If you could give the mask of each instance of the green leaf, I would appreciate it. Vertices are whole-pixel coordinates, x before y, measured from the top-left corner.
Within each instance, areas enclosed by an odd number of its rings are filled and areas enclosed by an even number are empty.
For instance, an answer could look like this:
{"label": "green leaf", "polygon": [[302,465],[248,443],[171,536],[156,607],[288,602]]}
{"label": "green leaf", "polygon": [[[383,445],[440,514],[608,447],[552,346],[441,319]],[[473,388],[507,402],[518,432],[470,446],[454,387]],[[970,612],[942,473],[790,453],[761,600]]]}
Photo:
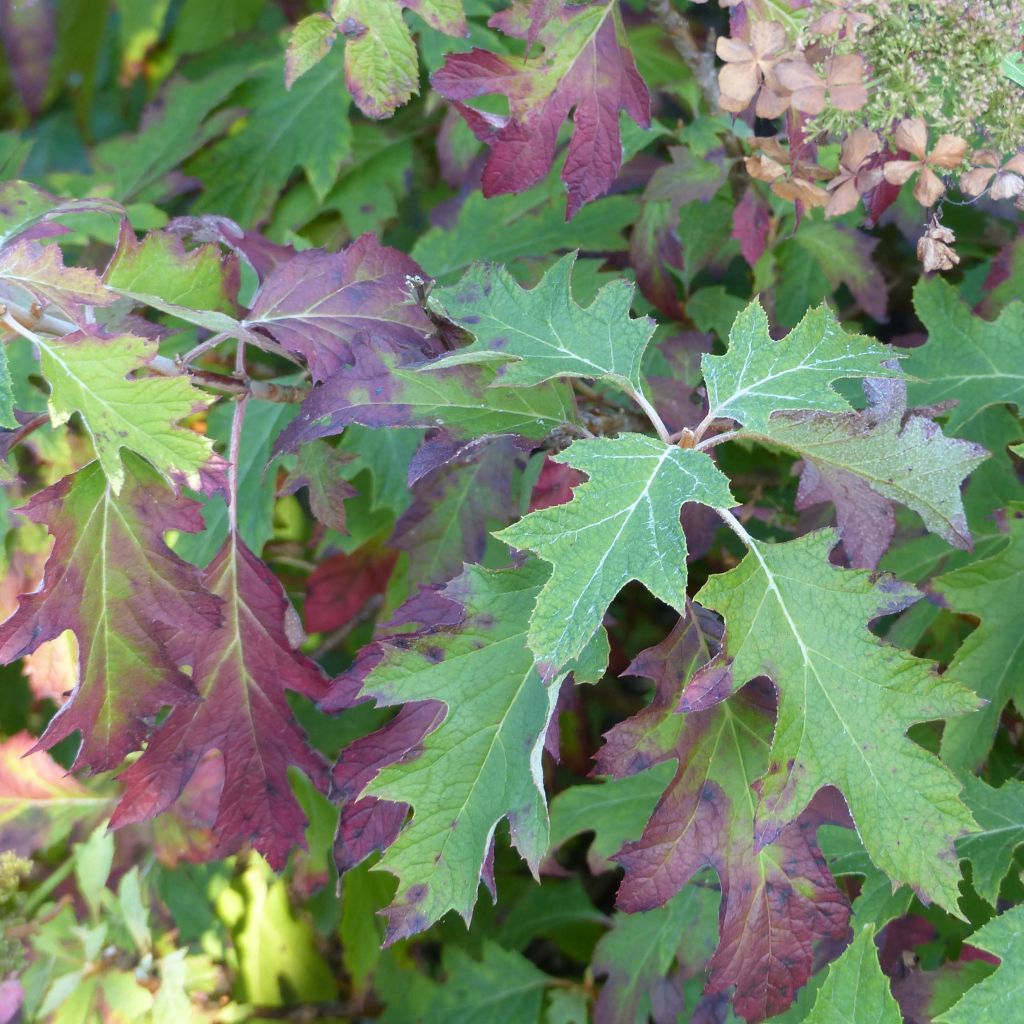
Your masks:
{"label": "green leaf", "polygon": [[987,703],[979,712],[964,719],[948,721],[943,732],[942,759],[955,768],[974,769],[986,759],[1003,710],[1008,702],[1024,699],[1024,646],[1021,642],[1020,610],[1024,605],[1024,505],[1010,506],[1007,518],[1009,537],[1002,549],[991,557],[962,567],[938,578],[932,586],[953,611],[979,618],[981,622],[958,649],[948,671],[949,676],[977,692]]}
{"label": "green leaf", "polygon": [[146,458],[168,481],[182,479],[196,490],[200,485],[200,470],[209,460],[212,450],[210,441],[194,431],[178,427],[177,422],[203,407],[205,396],[183,377],[148,377],[129,379],[136,372],[144,369],[155,354],[155,343],[127,333],[109,337],[83,330],[59,339],[38,338],[42,372],[50,386],[49,412],[54,426],[65,424],[75,412],[80,414],[92,440],[101,465],[115,493],[119,493],[125,478],[120,450],[129,449]]}
{"label": "green leaf", "polygon": [[870,858],[896,882],[904,882],[955,913],[960,875],[953,841],[977,827],[960,798],[960,784],[946,767],[905,735],[912,724],[974,711],[978,699],[946,676],[937,676],[933,664],[877,641],[866,624],[881,615],[901,609],[918,596],[913,587],[860,570],[844,570],[829,564],[828,556],[837,539],[832,531],[820,531],[787,543],[771,544],[749,540],[750,552],[737,567],[708,581],[695,599],[725,617],[727,638],[722,657],[697,675],[684,694],[680,710],[697,710],[715,703],[753,677],[769,675],[779,692],[779,708],[768,773],[761,781],[755,832],[759,844],[770,842],[804,809],[818,790],[832,784],[843,793]]}
{"label": "green leaf", "polygon": [[980,411],[993,404],[1015,404],[1020,412],[1024,407],[1024,302],[1011,302],[993,322],[974,315],[950,284],[939,276],[920,280],[914,290],[914,308],[928,331],[929,340],[924,346],[910,350],[906,368],[908,374],[920,380],[910,385],[909,398],[912,404],[933,404],[955,399],[957,403],[949,414],[948,429],[955,434]]}
{"label": "green leaf", "polygon": [[[471,565],[442,592],[447,602],[456,601],[466,609],[461,623],[380,643],[381,656],[365,680],[362,692],[383,705],[443,699],[448,710],[443,723],[422,742],[422,753],[412,761],[383,769],[366,792],[382,799],[412,805],[413,817],[377,865],[400,881],[394,903],[387,909],[389,942],[421,930],[453,908],[469,921],[485,859],[497,822],[508,816],[513,842],[535,873],[548,847],[548,820],[540,767],[541,750],[560,687],[557,680],[545,686],[524,641],[535,597],[548,572],[541,562],[532,561],[521,569],[494,571]],[[594,680],[604,671],[608,646],[603,634],[594,640],[578,673],[582,680]]]}
{"label": "green leaf", "polygon": [[828,974],[810,1013],[805,1019],[805,1024],[901,1024],[903,1018],[898,1004],[890,992],[889,980],[882,972],[875,943],[874,928],[869,925],[862,928],[854,941],[828,969]]}
{"label": "green leaf", "polygon": [[1001,73],[1006,77],[1010,79],[1018,85],[1024,88],[1024,56],[1018,51],[1010,54],[1003,57],[1000,66]]}
{"label": "green leaf", "polygon": [[328,14],[318,12],[304,18],[296,24],[290,35],[287,49],[285,67],[285,80],[286,88],[291,89],[297,79],[310,70],[329,53],[338,33],[338,26]]}
{"label": "green leaf", "polygon": [[930,419],[906,413],[906,385],[901,381],[872,380],[865,383],[870,406],[864,411],[842,413],[786,412],[773,415],[763,436],[800,454],[825,478],[830,478],[841,488],[847,476],[855,477],[881,496],[901,503],[919,513],[926,527],[954,546],[969,549],[971,541],[961,497],[961,483],[988,455],[979,445],[946,437]]}
{"label": "green leaf", "polygon": [[233,218],[245,227],[267,217],[296,167],[301,167],[320,202],[336,181],[341,168],[351,151],[351,129],[348,117],[348,101],[342,82],[342,55],[331,53],[287,92],[277,61],[266,64],[244,98],[251,106],[251,114],[242,127],[202,153],[194,162],[194,171],[205,185],[197,208]]}
{"label": "green leaf", "polygon": [[845,332],[831,311],[825,305],[808,311],[798,325],[784,338],[776,342],[770,337],[768,318],[759,302],[753,301],[738,315],[730,333],[728,353],[721,356],[705,355],[702,360],[711,418],[732,418],[753,431],[767,432],[769,418],[775,411],[790,410],[850,411],[850,404],[830,386],[836,379],[851,377],[902,377],[902,372],[884,365],[894,357],[894,351],[865,337]]}
{"label": "green leaf", "polygon": [[455,945],[445,945],[443,964],[446,976],[445,983],[434,987],[432,997],[421,1019],[424,1024],[494,1024],[495,1020],[507,1024],[538,1024],[544,991],[551,979],[520,954],[505,949],[491,941],[483,941],[482,960],[477,960]]}
{"label": "green leaf", "polygon": [[626,583],[638,579],[658,598],[682,613],[686,600],[686,540],[678,518],[682,504],[696,501],[723,509],[735,504],[726,479],[705,453],[671,446],[640,434],[623,434],[614,439],[602,438],[576,442],[554,459],[589,474],[590,480],[575,490],[572,502],[532,513],[494,536],[516,547],[535,551],[555,567],[539,596],[530,627],[529,643],[548,676],[580,654],[600,625],[608,605]]}
{"label": "green leaf", "polygon": [[1011,868],[1016,850],[1024,841],[1024,784],[1016,779],[1008,779],[998,788],[994,788],[972,775],[964,778],[965,800],[982,831],[962,838],[957,843],[958,854],[971,862],[973,884],[976,891],[992,905],[996,905],[1001,884]]}
{"label": "green leaf", "polygon": [[1024,962],[1024,906],[1017,906],[998,916],[969,937],[970,944],[995,955],[1002,961],[1000,967],[991,975],[969,990],[961,1000],[935,1020],[935,1024],[976,1024],[983,1021],[1012,1021],[1019,1013],[1021,993],[1024,989],[1022,966]]}
{"label": "green leaf", "polygon": [[532,386],[557,377],[606,378],[628,391],[641,391],[640,365],[656,324],[647,317],[630,317],[635,287],[622,277],[603,287],[590,306],[583,308],[573,300],[571,281],[576,254],[568,254],[551,267],[532,289],[522,289],[504,267],[486,264],[473,267],[456,286],[437,291],[431,299],[450,318],[474,335],[475,342],[429,365],[427,369],[469,363],[506,363],[499,379],[504,386]]}

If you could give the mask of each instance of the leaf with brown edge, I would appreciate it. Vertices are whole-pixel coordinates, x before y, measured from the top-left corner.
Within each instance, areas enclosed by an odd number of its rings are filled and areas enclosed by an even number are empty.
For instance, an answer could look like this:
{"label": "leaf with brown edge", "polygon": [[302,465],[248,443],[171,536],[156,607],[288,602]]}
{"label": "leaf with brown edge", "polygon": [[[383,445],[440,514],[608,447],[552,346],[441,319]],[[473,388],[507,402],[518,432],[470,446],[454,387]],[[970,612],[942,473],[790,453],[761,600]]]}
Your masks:
{"label": "leaf with brown edge", "polygon": [[[50,304],[79,323],[84,322],[81,306],[108,306],[116,301],[117,296],[106,288],[95,271],[82,267],[65,267],[59,246],[52,244],[44,246],[30,240],[21,240],[0,249],[0,300],[12,291],[14,300],[26,305],[36,301],[44,307]],[[28,303],[17,294],[19,290],[30,298]]]}
{"label": "leaf with brown edge", "polygon": [[[482,186],[485,197],[526,190],[546,176],[554,161],[559,130],[573,109],[574,130],[561,176],[568,190],[567,220],[585,204],[607,192],[619,171],[622,155],[618,114],[623,110],[642,128],[650,127],[650,98],[628,46],[617,0],[606,1],[584,7],[564,5],[546,19],[534,38],[543,48],[543,55],[506,56],[479,49],[447,55],[444,66],[430,77],[433,87],[444,97],[454,101],[476,136],[491,145],[491,154],[484,169]],[[484,113],[460,101],[490,94],[506,95],[511,113],[506,117]],[[498,16],[497,25],[508,27],[509,19]]]}
{"label": "leaf with brown edge", "polygon": [[696,605],[662,644],[641,654],[628,671],[656,679],[656,694],[649,708],[612,729],[597,756],[598,771],[624,776],[663,761],[677,760],[677,769],[639,840],[626,843],[615,858],[626,870],[616,904],[627,912],[650,910],[669,902],[702,867],[713,867],[721,881],[720,942],[709,963],[708,995],[735,988],[735,1013],[751,1022],[783,1012],[812,972],[814,943],[846,935],[850,907],[829,873],[814,836],[818,825],[847,820],[841,802],[820,797],[772,844],[756,849],[753,782],[767,769],[775,703],[768,685],[753,682],[728,701],[709,710],[680,715],[673,708],[691,671],[709,659],[722,632],[718,621]]}
{"label": "leaf with brown edge", "polygon": [[0,741],[0,849],[9,850],[26,857],[61,841],[79,824],[88,830],[107,814],[114,802],[112,798],[89,790],[69,774],[44,750],[31,753],[37,742],[29,733],[21,732]]}
{"label": "leaf with brown edge", "polygon": [[224,626],[206,633],[197,644],[192,675],[201,703],[174,709],[154,735],[143,755],[121,775],[125,792],[111,820],[111,828],[143,820],[166,810],[181,794],[207,750],[219,750],[223,758],[224,780],[213,830],[219,837],[222,854],[248,840],[274,867],[282,867],[292,847],[300,842],[307,820],[288,783],[288,766],[298,766],[321,790],[327,787],[327,769],[320,756],[309,748],[284,695],[287,689],[317,701],[327,688],[317,665],[296,650],[297,617],[278,579],[232,534],[203,575],[204,585],[224,603]]}
{"label": "leaf with brown edge", "polygon": [[195,687],[179,666],[191,660],[192,646],[212,634],[221,620],[220,602],[206,588],[197,571],[172,553],[162,539],[167,530],[198,532],[203,526],[198,504],[169,492],[153,469],[132,454],[124,456],[125,486],[117,496],[96,462],[35,495],[20,514],[47,527],[55,538],[41,588],[22,597],[17,611],[0,626],[0,661],[10,663],[71,628],[79,647],[79,676],[73,693],[50,722],[34,749],[47,749],[79,729],[83,741],[73,766],[100,771],[116,768],[127,753],[138,749],[162,708],[195,703]]}

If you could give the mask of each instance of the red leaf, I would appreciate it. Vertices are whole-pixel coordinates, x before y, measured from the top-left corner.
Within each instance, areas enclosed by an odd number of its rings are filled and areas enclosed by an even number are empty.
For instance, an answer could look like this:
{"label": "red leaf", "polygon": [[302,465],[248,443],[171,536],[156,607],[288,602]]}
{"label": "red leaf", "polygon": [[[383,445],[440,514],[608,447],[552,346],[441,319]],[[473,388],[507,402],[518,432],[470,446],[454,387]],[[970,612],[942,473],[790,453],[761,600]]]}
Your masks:
{"label": "red leaf", "polygon": [[305,605],[306,628],[311,632],[328,632],[339,629],[354,619],[372,598],[384,593],[397,557],[397,552],[368,543],[350,554],[337,554],[327,559],[316,568],[307,581],[307,597]]}
{"label": "red leaf", "polygon": [[236,538],[230,537],[203,575],[208,588],[224,601],[225,624],[199,641],[192,676],[203,701],[195,707],[176,708],[156,733],[142,756],[122,774],[125,791],[111,822],[112,828],[149,818],[168,808],[180,795],[208,750],[219,750],[223,758],[224,782],[213,827],[220,840],[220,855],[248,839],[274,867],[282,867],[289,852],[302,835],[306,819],[288,784],[287,769],[291,764],[301,768],[319,788],[327,788],[327,770],[320,757],[308,747],[285,698],[286,688],[316,701],[327,689],[317,665],[295,650],[295,614],[279,581],[267,567]]}
{"label": "red leaf", "polygon": [[[650,99],[627,44],[616,1],[586,7],[564,7],[556,14],[544,9],[547,19],[535,37],[544,49],[544,56],[517,58],[475,49],[469,53],[448,54],[443,67],[430,78],[440,95],[458,101],[495,93],[509,97],[510,115],[505,119],[458,105],[473,131],[493,149],[483,172],[483,194],[488,197],[527,189],[542,179],[553,165],[559,127],[573,109],[575,128],[561,176],[568,189],[567,220],[583,205],[608,191],[619,170],[622,154],[618,115],[624,109],[642,128],[650,125]],[[508,24],[508,17],[499,17],[497,25]]]}

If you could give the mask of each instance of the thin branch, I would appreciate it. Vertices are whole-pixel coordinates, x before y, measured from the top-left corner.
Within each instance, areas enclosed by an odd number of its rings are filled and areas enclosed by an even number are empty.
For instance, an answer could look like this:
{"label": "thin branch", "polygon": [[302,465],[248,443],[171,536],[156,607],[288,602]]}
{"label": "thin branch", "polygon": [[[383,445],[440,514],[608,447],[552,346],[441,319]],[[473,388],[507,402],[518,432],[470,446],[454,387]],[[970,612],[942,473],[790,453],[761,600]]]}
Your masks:
{"label": "thin branch", "polygon": [[[650,8],[656,19],[683,60],[693,73],[698,86],[713,112],[718,110],[719,88],[713,48],[705,50],[699,46],[688,22],[672,5],[672,0],[651,0]],[[713,44],[713,38],[708,41]]]}
{"label": "thin branch", "polygon": [[[228,480],[228,505],[229,527],[232,535],[237,534],[238,476],[238,468],[241,446],[241,435],[248,398],[248,394],[244,394],[237,400],[233,413],[229,449]],[[238,375],[244,379],[245,373],[245,343],[240,341],[236,353],[235,368]]]}
{"label": "thin branch", "polygon": [[713,435],[707,438],[695,445],[695,449],[703,451],[716,446],[724,442],[735,439],[742,436],[747,436],[746,432],[741,430],[733,430]]}
{"label": "thin branch", "polygon": [[746,547],[757,554],[758,560],[762,561],[760,554],[757,550],[757,546],[754,538],[750,535],[739,521],[729,510],[717,508],[715,510],[725,523],[743,542]]}

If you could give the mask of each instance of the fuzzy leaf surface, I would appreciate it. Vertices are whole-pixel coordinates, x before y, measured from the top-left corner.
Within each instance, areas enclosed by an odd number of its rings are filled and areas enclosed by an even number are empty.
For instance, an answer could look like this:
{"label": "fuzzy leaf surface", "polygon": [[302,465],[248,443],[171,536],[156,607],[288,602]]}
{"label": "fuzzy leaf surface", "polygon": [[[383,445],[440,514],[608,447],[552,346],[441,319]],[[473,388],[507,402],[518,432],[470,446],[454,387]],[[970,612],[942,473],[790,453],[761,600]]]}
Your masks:
{"label": "fuzzy leaf surface", "polygon": [[556,377],[606,378],[632,391],[641,391],[640,364],[655,325],[648,317],[632,318],[630,312],[635,290],[626,279],[618,279],[603,287],[589,307],[580,307],[572,296],[571,282],[576,256],[571,253],[557,262],[532,289],[523,289],[503,267],[489,264],[476,265],[457,285],[437,291],[433,298],[450,318],[475,336],[474,343],[434,362],[431,368],[466,363],[496,362],[505,364],[499,380],[505,386],[531,386]]}
{"label": "fuzzy leaf surface", "polygon": [[982,763],[988,754],[1001,714],[1009,701],[1020,701],[1024,695],[1024,634],[1021,629],[1020,611],[1024,604],[1024,506],[1012,506],[1007,519],[1010,539],[994,556],[962,567],[940,577],[932,585],[953,611],[979,618],[981,623],[958,648],[948,671],[950,677],[969,687],[988,702],[977,714],[947,722],[944,730],[941,751],[944,760],[955,768],[974,769]]}
{"label": "fuzzy leaf surface", "polygon": [[864,926],[857,935],[854,941],[828,969],[828,974],[809,1015],[805,1018],[806,1024],[901,1024],[903,1018],[899,1005],[890,992],[889,980],[882,972],[872,926]]}
{"label": "fuzzy leaf surface", "polygon": [[555,567],[538,598],[529,633],[529,644],[547,673],[554,674],[571,659],[579,655],[599,627],[608,606],[624,585],[638,579],[658,598],[681,612],[686,603],[686,540],[678,518],[682,504],[693,501],[724,509],[734,505],[728,482],[705,453],[680,449],[639,434],[622,434],[616,438],[577,441],[554,459],[589,474],[588,482],[575,489],[572,502],[532,513],[495,536],[515,547],[533,550]]}
{"label": "fuzzy leaf surface", "polygon": [[223,603],[224,623],[218,630],[207,630],[195,649],[192,678],[201,700],[197,705],[175,708],[154,735],[142,756],[121,775],[125,791],[111,821],[112,827],[147,819],[167,809],[180,795],[206,753],[215,750],[222,756],[224,780],[213,827],[223,851],[229,851],[246,839],[279,869],[305,828],[306,818],[290,788],[287,771],[290,764],[299,767],[317,785],[326,789],[327,771],[322,759],[309,748],[284,696],[287,689],[317,701],[327,688],[318,666],[295,649],[299,622],[279,580],[232,534],[203,575],[204,585]]}
{"label": "fuzzy leaf surface", "polygon": [[512,433],[539,442],[552,431],[578,420],[572,395],[564,385],[553,383],[529,389],[495,387],[495,373],[490,367],[456,367],[428,374],[400,366],[395,356],[361,348],[354,353],[355,363],[314,389],[302,404],[299,415],[282,433],[276,450],[289,451],[313,439],[338,434],[347,425],[356,423],[371,427],[444,427],[455,440]]}
{"label": "fuzzy leaf surface", "polygon": [[911,350],[906,366],[907,373],[921,379],[910,387],[910,402],[917,404],[932,404],[954,399],[958,402],[949,414],[948,429],[956,433],[980,411],[994,404],[1014,404],[1020,412],[1024,407],[1024,302],[1012,302],[991,322],[975,316],[947,281],[937,276],[919,282],[914,291],[914,309],[930,335],[925,346]]}
{"label": "fuzzy leaf surface", "polygon": [[756,541],[742,562],[726,574],[711,577],[695,599],[725,617],[727,637],[722,655],[688,685],[679,709],[698,710],[714,705],[747,680],[767,674],[779,693],[779,706],[768,771],[761,781],[755,833],[759,844],[773,841],[822,787],[832,785],[842,791],[871,860],[897,882],[905,882],[953,912],[957,908],[959,872],[953,841],[975,827],[954,775],[934,757],[905,736],[912,724],[971,712],[978,707],[977,697],[947,677],[937,675],[933,664],[877,640],[866,625],[882,614],[902,609],[917,597],[915,589],[885,576],[876,581],[864,570],[843,570],[829,564],[828,555],[836,540],[833,531],[820,531],[787,543],[772,544]]}
{"label": "fuzzy leaf surface", "polygon": [[[483,194],[488,197],[527,189],[546,175],[554,162],[559,128],[574,109],[574,130],[561,175],[568,191],[567,219],[576,214],[583,205],[608,191],[623,160],[618,113],[625,110],[640,127],[650,127],[650,98],[631,54],[616,0],[606,0],[591,6],[564,6],[549,17],[534,37],[544,50],[543,56],[506,56],[479,49],[447,56],[444,66],[430,78],[435,90],[448,99],[463,101],[491,93],[508,97],[509,117],[492,116],[460,104],[459,109],[478,138],[489,143],[492,151],[483,172]],[[498,24],[509,28],[509,20],[499,18]]]}
{"label": "fuzzy leaf surface", "polygon": [[[971,442],[946,437],[939,426],[927,418],[907,413],[904,381],[879,379],[864,382],[869,404],[865,410],[845,413],[783,412],[770,417],[766,437],[801,454],[813,468],[816,491],[825,490],[836,505],[841,538],[853,535],[855,552],[875,552],[874,538],[857,533],[864,519],[857,480],[883,499],[899,502],[919,513],[927,528],[954,546],[970,549],[971,541],[960,491],[962,480],[988,456],[984,448]],[[884,536],[889,520],[879,525],[886,548],[890,536]],[[872,498],[867,499],[868,509],[873,508]]]}
{"label": "fuzzy leaf surface", "polygon": [[64,425],[76,411],[81,414],[101,465],[116,494],[126,480],[121,451],[127,448],[148,460],[168,480],[182,479],[196,490],[200,487],[200,469],[208,462],[213,449],[209,441],[201,435],[176,424],[202,406],[205,396],[183,377],[148,377],[129,379],[130,375],[143,369],[156,352],[155,343],[130,334],[105,337],[91,328],[57,339],[39,338],[42,372],[50,386],[49,409],[54,426]]}
{"label": "fuzzy leaf surface", "polygon": [[901,377],[903,373],[884,364],[893,358],[893,351],[865,337],[846,332],[826,306],[811,309],[787,336],[776,342],[770,336],[767,315],[756,299],[738,314],[730,332],[728,352],[721,356],[705,355],[702,362],[711,416],[733,419],[755,432],[769,432],[769,416],[783,410],[814,410],[830,412],[850,412],[850,405],[831,386],[836,379],[853,377]]}
{"label": "fuzzy leaf surface", "polygon": [[1010,1021],[1019,1013],[1021,994],[1024,988],[1024,907],[1016,906],[993,919],[969,937],[970,944],[1000,958],[1001,964],[994,973],[974,986],[950,1009],[937,1018],[934,1024],[974,1024],[981,1021]]}
{"label": "fuzzy leaf surface", "polygon": [[[384,768],[367,790],[371,796],[412,806],[414,816],[377,865],[398,877],[398,891],[387,913],[389,942],[421,931],[452,908],[469,920],[495,826],[505,816],[510,820],[513,843],[535,872],[548,847],[548,819],[540,767],[544,738],[560,687],[557,680],[545,686],[525,642],[532,606],[548,570],[536,560],[517,570],[491,571],[473,565],[443,590],[444,598],[465,608],[458,624],[381,642],[381,658],[364,681],[363,694],[386,706],[415,701],[444,700],[448,710],[443,722],[423,742],[420,757],[400,766]],[[580,670],[582,679],[594,679],[603,672],[608,646],[602,635],[591,644]]]}
{"label": "fuzzy leaf surface", "polygon": [[127,456],[123,490],[117,495],[96,462],[32,497],[21,514],[47,527],[55,539],[40,590],[22,597],[18,610],[0,626],[0,661],[10,662],[70,629],[79,641],[79,678],[73,694],[52,719],[36,747],[48,748],[79,729],[83,740],[74,764],[100,771],[116,768],[127,753],[138,749],[158,713],[164,706],[192,705],[196,699],[193,684],[179,669],[167,640],[177,630],[196,641],[214,632],[222,614],[218,599],[207,591],[197,571],[172,553],[162,540],[165,530],[195,532],[203,528],[198,505],[169,491],[152,468],[134,456]]}

